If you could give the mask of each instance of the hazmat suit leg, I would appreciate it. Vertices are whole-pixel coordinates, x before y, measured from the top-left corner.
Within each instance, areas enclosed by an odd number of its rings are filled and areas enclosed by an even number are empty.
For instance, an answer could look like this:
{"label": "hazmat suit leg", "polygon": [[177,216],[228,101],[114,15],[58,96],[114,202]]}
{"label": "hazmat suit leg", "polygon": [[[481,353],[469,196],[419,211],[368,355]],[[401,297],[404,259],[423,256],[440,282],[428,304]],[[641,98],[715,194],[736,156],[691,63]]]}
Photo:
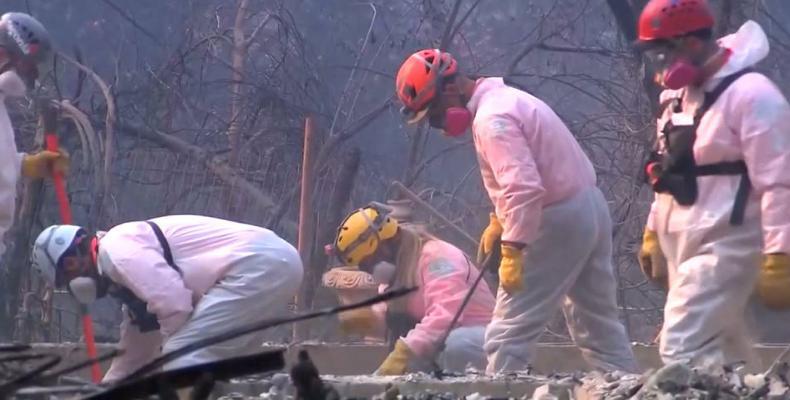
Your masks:
{"label": "hazmat suit leg", "polygon": [[700,365],[720,365],[739,361],[756,362],[756,357],[752,351],[745,315],[756,283],[761,258],[762,236],[758,215],[754,215],[739,226],[732,226],[725,221],[717,226],[703,230],[687,230],[669,233],[659,225],[659,234],[662,250],[668,257],[669,287],[660,342],[660,354],[665,363],[687,360]]}
{"label": "hazmat suit leg", "polygon": [[14,221],[15,214],[16,194],[17,183],[20,177],[22,154],[17,152],[14,133],[5,103],[5,97],[0,93],[0,257],[5,252],[6,248],[3,238],[6,233],[11,227]]}
{"label": "hazmat suit leg", "polygon": [[598,240],[596,246],[569,292],[563,306],[563,312],[573,340],[580,349],[585,360],[596,369],[607,371],[616,370],[635,373],[639,371],[625,327],[619,319],[616,296],[617,284],[612,261],[612,220],[603,194],[596,189],[590,199],[591,205],[588,211],[596,217],[597,235]]}
{"label": "hazmat suit leg", "polygon": [[446,340],[444,350],[440,356],[440,364],[444,370],[452,372],[461,373],[465,372],[466,368],[470,367],[480,371],[484,371],[486,366],[486,356],[483,347],[486,326],[469,326],[467,327],[460,327],[451,331]]}
{"label": "hazmat suit leg", "polygon": [[[611,231],[606,232],[602,220],[609,216],[603,197],[597,188],[590,188],[567,200],[544,208],[537,238],[527,249],[524,270],[524,289],[512,295],[499,288],[492,323],[487,327],[485,347],[488,358],[487,374],[526,370],[534,355],[534,346],[555,313],[560,310],[567,295],[571,294],[570,302],[593,298],[603,290],[610,290],[611,294],[596,299],[589,304],[575,304],[569,312],[573,319],[569,327],[575,337],[579,337],[588,354],[597,354],[588,360],[597,368],[606,369],[611,368],[630,370],[635,363],[630,350],[626,348],[628,341],[623,327],[617,319],[617,309],[614,296],[615,281],[608,261],[608,273],[602,259],[610,242]],[[574,288],[581,277],[587,281]],[[586,295],[585,290],[594,290]]]}
{"label": "hazmat suit leg", "polygon": [[[302,280],[303,270],[299,256],[289,244],[272,233],[263,234],[257,245],[259,249],[255,254],[240,259],[216,285],[210,289],[198,302],[191,318],[182,329],[165,341],[163,352],[173,351],[198,340],[206,338],[249,323],[283,315],[287,312],[287,304],[297,292]],[[193,352],[166,365],[164,369],[173,369],[233,357],[251,354],[260,351],[264,333],[253,333]]]}

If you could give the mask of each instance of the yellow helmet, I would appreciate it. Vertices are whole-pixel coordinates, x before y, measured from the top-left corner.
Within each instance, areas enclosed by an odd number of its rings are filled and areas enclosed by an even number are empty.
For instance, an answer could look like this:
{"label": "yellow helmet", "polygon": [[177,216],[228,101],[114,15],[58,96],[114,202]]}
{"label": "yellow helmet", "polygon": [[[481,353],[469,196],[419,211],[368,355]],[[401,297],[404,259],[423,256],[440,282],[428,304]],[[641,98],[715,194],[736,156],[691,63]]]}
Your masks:
{"label": "yellow helmet", "polygon": [[387,211],[374,205],[353,211],[340,225],[334,244],[334,249],[337,255],[341,260],[349,265],[356,266],[365,258],[375,253],[380,241],[392,238],[396,235],[398,228],[398,221],[389,216]]}

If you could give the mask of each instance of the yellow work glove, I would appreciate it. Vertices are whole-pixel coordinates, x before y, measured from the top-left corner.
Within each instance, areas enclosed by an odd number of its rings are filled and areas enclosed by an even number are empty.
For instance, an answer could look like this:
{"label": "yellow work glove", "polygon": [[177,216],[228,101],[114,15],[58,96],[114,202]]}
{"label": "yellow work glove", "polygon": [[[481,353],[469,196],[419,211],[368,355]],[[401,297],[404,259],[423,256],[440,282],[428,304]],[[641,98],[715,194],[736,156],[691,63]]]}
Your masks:
{"label": "yellow work glove", "polygon": [[40,179],[52,176],[53,172],[59,172],[65,175],[68,173],[70,162],[69,154],[62,149],[56,152],[44,150],[34,154],[24,154],[22,162],[21,171],[23,176],[33,179]]}
{"label": "yellow work glove", "polygon": [[667,261],[660,248],[657,233],[647,229],[644,231],[642,244],[638,256],[640,267],[647,278],[661,285],[666,288],[668,285],[668,278]]}
{"label": "yellow work glove", "polygon": [[769,254],[764,256],[758,280],[757,289],[758,295],[763,304],[770,308],[777,309],[785,309],[790,308],[790,257],[786,254],[778,253],[776,254]]}
{"label": "yellow work glove", "polygon": [[480,239],[477,255],[477,264],[482,265],[488,255],[493,249],[496,242],[501,236],[503,232],[503,228],[495,213],[490,213],[490,222],[483,232]]}
{"label": "yellow work glove", "polygon": [[396,343],[393,350],[383,362],[377,370],[375,375],[402,375],[406,373],[408,366],[409,359],[412,357],[412,353],[407,344],[400,339]]}
{"label": "yellow work glove", "polygon": [[522,250],[508,244],[501,244],[501,260],[498,272],[500,285],[506,292],[512,294],[523,289],[523,277],[522,273],[524,260],[524,255]]}
{"label": "yellow work glove", "polygon": [[372,335],[376,333],[377,327],[377,320],[373,312],[370,308],[361,308],[347,311],[340,313],[338,316],[340,323],[340,330],[345,335],[354,334],[363,335]]}

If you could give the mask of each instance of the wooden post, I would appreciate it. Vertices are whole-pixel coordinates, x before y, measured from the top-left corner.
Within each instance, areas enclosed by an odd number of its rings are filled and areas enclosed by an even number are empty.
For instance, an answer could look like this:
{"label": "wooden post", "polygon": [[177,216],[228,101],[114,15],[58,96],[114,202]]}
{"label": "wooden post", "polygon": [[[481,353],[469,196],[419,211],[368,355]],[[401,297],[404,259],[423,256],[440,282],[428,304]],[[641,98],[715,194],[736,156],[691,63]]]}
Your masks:
{"label": "wooden post", "polygon": [[[301,185],[297,247],[304,266],[304,276],[301,288],[296,300],[297,311],[301,311],[307,309],[306,294],[313,279],[314,269],[309,265],[311,256],[314,233],[314,222],[312,210],[313,180],[313,156],[314,122],[312,116],[307,116],[305,120],[303,158],[301,180]],[[310,334],[304,325],[295,324],[293,334],[293,340],[303,340]]]}

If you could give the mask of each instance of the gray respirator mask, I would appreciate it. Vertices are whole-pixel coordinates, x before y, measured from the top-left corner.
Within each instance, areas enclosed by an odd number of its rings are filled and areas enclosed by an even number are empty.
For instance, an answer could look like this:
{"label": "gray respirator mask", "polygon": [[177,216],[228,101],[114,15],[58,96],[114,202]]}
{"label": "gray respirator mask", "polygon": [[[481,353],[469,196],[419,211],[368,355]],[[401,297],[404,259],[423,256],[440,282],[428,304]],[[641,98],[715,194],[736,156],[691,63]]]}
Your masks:
{"label": "gray respirator mask", "polygon": [[386,285],[391,283],[395,275],[397,267],[392,263],[385,261],[381,261],[374,265],[371,270],[370,274],[372,275],[373,279],[376,284],[382,284]]}
{"label": "gray respirator mask", "polygon": [[98,297],[99,290],[98,288],[98,284],[94,278],[81,276],[73,279],[68,283],[68,290],[76,300],[82,304],[87,305],[93,303]]}

